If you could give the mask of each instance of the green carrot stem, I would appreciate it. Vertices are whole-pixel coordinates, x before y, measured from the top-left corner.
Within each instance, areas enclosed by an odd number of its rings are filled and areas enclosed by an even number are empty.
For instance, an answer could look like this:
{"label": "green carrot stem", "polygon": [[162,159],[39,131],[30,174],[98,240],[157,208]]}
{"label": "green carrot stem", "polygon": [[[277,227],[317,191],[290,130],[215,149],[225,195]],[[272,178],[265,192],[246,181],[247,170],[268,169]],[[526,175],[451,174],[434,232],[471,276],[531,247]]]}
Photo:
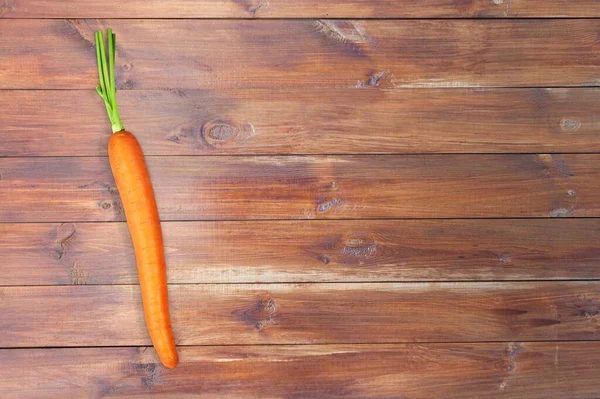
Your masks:
{"label": "green carrot stem", "polygon": [[111,123],[113,133],[124,130],[118,110],[116,96],[115,71],[115,50],[116,36],[109,27],[107,33],[108,49],[108,53],[106,52],[103,33],[101,30],[96,32],[95,36],[96,42],[96,49],[99,79],[99,84],[95,89],[104,101],[109,119]]}

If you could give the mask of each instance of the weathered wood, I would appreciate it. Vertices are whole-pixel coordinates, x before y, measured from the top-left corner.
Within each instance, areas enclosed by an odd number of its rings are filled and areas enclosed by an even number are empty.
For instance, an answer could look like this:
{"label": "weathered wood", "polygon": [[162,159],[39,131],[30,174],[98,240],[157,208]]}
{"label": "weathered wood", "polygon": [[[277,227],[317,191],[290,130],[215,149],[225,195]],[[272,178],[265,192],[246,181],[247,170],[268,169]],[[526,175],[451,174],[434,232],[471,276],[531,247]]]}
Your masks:
{"label": "weathered wood", "polygon": [[294,87],[314,88],[353,87],[395,87],[552,86],[598,86],[597,38],[600,31],[600,20],[475,20],[363,21],[341,20],[275,20],[261,21],[239,20],[19,20],[1,19],[2,40],[0,46],[0,88],[93,89],[98,81],[93,31],[112,26],[118,36],[117,84],[119,88],[271,88]]}
{"label": "weathered wood", "polygon": [[[169,282],[174,283],[202,283],[412,281],[575,279],[600,279],[600,219],[560,220],[544,220],[321,221],[307,222],[163,222]],[[112,284],[137,284],[137,274],[130,240],[125,223],[0,224],[0,276],[0,285]]]}
{"label": "weathered wood", "polygon": [[[596,154],[545,155],[481,155],[273,157],[147,157],[162,220],[285,219],[359,218],[532,217],[600,217],[600,155]],[[0,204],[0,221],[8,222],[37,221],[112,221],[124,218],[106,158],[67,158],[0,158]]]}
{"label": "weathered wood", "polygon": [[[341,18],[443,18],[600,17],[600,3],[595,0],[435,0],[409,1],[359,0],[192,0],[107,2],[28,0],[0,0],[0,153],[0,304],[0,349],[0,397],[6,398],[133,397],[230,398],[482,398],[593,398],[599,390],[600,348],[600,217],[600,120],[597,109],[600,85],[598,45],[600,19],[410,20],[345,20]],[[181,357],[180,367],[168,371],[159,364],[146,332],[129,235],[105,155],[109,132],[104,110],[93,89],[97,82],[93,31],[110,26],[118,32],[118,94],[126,126],[138,135],[147,154],[164,224],[173,321]],[[21,19],[31,18],[157,18],[161,20]],[[294,18],[290,20],[203,20],[204,18]],[[489,218],[481,220],[447,220],[443,218]],[[521,218],[570,217],[574,219],[526,219]],[[358,219],[354,220],[283,220],[279,219]],[[194,155],[248,155],[200,157]]]}
{"label": "weathered wood", "polygon": [[[137,135],[147,155],[246,154],[433,153],[473,153],[600,152],[600,89],[573,89],[451,89],[360,90],[346,89],[297,90],[124,91],[119,94],[119,106],[127,127]],[[94,91],[7,91],[0,91],[0,136],[2,140],[0,156],[52,156],[105,155],[110,129],[102,102]],[[73,112],[73,104],[77,104],[77,112]]]}
{"label": "weathered wood", "polygon": [[157,0],[129,0],[125,2],[114,0],[106,0],[102,2],[92,2],[85,0],[71,0],[57,4],[56,0],[5,0],[0,6],[0,17],[9,18],[325,18],[426,18],[441,17],[445,18],[468,17],[600,17],[600,7],[597,1],[591,0],[475,0],[469,1],[447,0],[394,1],[384,0],[305,0],[293,2],[286,0],[180,0],[161,1]]}
{"label": "weathered wood", "polygon": [[[541,282],[505,283],[371,283],[235,285],[170,285],[169,290],[171,313],[177,345],[352,343],[436,342],[470,342],[516,340],[600,340],[600,282]],[[150,341],[146,331],[138,286],[129,285],[99,286],[1,287],[0,294],[2,301],[0,347],[89,346],[148,345]]]}
{"label": "weathered wood", "polygon": [[55,398],[78,397],[100,398],[123,397],[147,398],[152,394],[172,395],[181,398],[215,399],[220,398],[361,398],[384,399],[405,397],[413,399],[445,398],[468,398],[577,399],[592,398],[597,394],[600,359],[600,342],[561,342],[557,343],[509,342],[507,343],[449,344],[271,346],[179,347],[180,363],[177,368],[169,370],[161,366],[152,348],[100,348],[13,350],[0,350],[0,362],[9,366],[0,368],[0,388],[4,398]]}

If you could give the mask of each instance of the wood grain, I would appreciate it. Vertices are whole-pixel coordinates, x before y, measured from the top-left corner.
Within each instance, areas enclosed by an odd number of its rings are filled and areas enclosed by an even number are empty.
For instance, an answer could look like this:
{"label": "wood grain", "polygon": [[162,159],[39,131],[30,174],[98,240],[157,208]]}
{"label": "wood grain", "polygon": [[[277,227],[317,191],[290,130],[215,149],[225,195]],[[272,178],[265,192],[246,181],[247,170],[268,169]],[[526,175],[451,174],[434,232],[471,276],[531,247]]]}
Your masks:
{"label": "wood grain", "polygon": [[315,88],[431,87],[522,86],[597,86],[599,81],[598,40],[600,20],[417,20],[363,20],[264,20],[33,20],[1,19],[0,23],[3,39],[0,43],[0,89],[93,89],[98,83],[93,31],[112,26],[118,37],[117,86],[121,89],[180,88],[277,88],[292,87]]}
{"label": "wood grain", "polygon": [[[600,217],[600,154],[543,155],[483,155],[276,157],[147,157],[162,220],[286,219],[405,218],[565,217]],[[106,158],[6,158],[0,159],[0,204],[0,222],[53,221],[59,222],[123,220],[122,210]]]}
{"label": "wood grain", "polygon": [[[177,345],[356,343],[440,342],[469,342],[519,340],[600,340],[600,282],[562,282],[514,283],[371,283],[235,285],[173,285],[169,287],[170,308]],[[150,344],[144,321],[138,286],[96,286],[0,287],[3,315],[0,321],[0,347],[115,346]]]}
{"label": "wood grain", "polygon": [[0,7],[0,17],[11,18],[257,18],[401,18],[510,17],[600,17],[600,7],[595,0],[499,0],[495,1],[485,0],[460,1],[454,0],[421,0],[417,2],[407,1],[372,0],[305,0],[294,2],[282,0],[171,0],[167,2],[158,0],[129,0],[125,3],[114,0],[106,0],[100,3],[83,0],[71,0],[61,3],[58,8],[54,0],[5,0]]}
{"label": "wood grain", "polygon": [[600,342],[562,342],[556,343],[508,342],[502,343],[467,344],[341,345],[298,346],[179,347],[180,363],[177,368],[170,370],[161,366],[152,348],[116,348],[0,350],[0,361],[12,367],[0,367],[0,387],[4,398],[60,398],[71,397],[102,398],[123,397],[146,398],[153,395],[208,399],[227,398],[360,398],[385,399],[403,397],[422,399],[447,397],[478,399],[482,397],[536,399],[556,398],[591,399],[597,392],[597,376],[600,365]]}
{"label": "wood grain", "polygon": [[[358,90],[350,89],[286,90],[246,90],[124,91],[119,94],[119,106],[127,127],[137,135],[147,155],[286,154],[413,153],[469,153],[600,152],[600,89],[451,89]],[[106,155],[107,140],[111,132],[102,102],[94,91],[17,91],[0,91],[0,118],[1,156],[90,156]],[[77,112],[73,112],[73,103],[77,104]]]}
{"label": "wood grain", "polygon": [[[596,109],[600,99],[600,3],[596,0],[298,0],[158,0],[104,1],[0,0],[0,299],[0,397],[5,398],[151,397],[300,399],[551,398],[590,399],[597,396],[600,361],[600,118]],[[175,370],[164,370],[151,347],[144,320],[130,239],[105,152],[110,130],[101,101],[93,90],[97,82],[93,31],[111,26],[117,32],[117,82],[123,119],[145,148],[163,220],[172,317],[182,363]]]}
{"label": "wood grain", "polygon": [[[163,222],[169,283],[204,283],[414,281],[577,279],[600,279],[600,219],[511,220],[445,220],[270,222]],[[123,223],[8,224],[0,224],[0,263],[1,285],[110,284],[137,284],[138,279],[127,226]]]}

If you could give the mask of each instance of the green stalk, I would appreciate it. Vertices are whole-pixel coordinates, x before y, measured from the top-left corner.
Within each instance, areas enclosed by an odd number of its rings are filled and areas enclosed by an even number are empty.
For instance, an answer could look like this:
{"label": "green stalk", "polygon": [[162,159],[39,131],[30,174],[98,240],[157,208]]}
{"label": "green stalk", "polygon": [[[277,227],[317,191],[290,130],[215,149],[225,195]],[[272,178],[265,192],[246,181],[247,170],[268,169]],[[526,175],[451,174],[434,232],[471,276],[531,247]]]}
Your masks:
{"label": "green stalk", "polygon": [[115,49],[116,37],[111,28],[107,28],[108,54],[105,49],[103,33],[100,29],[95,35],[96,43],[96,49],[99,79],[100,84],[95,89],[104,101],[109,119],[111,123],[113,133],[125,130],[124,129],[118,110],[116,96],[115,71]]}

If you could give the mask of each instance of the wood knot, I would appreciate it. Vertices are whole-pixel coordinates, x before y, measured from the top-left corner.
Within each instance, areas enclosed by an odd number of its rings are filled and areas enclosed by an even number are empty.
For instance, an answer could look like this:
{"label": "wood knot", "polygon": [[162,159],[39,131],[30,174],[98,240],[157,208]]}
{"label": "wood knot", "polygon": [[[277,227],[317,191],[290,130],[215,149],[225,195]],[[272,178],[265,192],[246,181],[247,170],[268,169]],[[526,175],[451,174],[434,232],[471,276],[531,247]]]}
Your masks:
{"label": "wood knot", "polygon": [[62,223],[56,230],[56,235],[54,252],[56,260],[60,260],[65,257],[69,243],[74,239],[76,231],[75,225],[72,223]]}
{"label": "wood knot", "polygon": [[[63,21],[66,25],[66,30],[67,34],[72,35],[79,40],[81,40],[87,48],[91,49],[95,49],[94,28],[90,24],[90,20],[72,19],[67,19]],[[11,3],[12,1],[4,0],[4,4]],[[0,9],[2,8],[2,4],[0,2]]]}
{"label": "wood knot", "polygon": [[341,234],[331,237],[326,238],[319,247],[315,257],[326,265],[335,260],[337,264],[356,265],[363,265],[372,257],[377,253],[378,245],[373,235],[365,232],[358,232],[349,234]]}
{"label": "wood knot", "polygon": [[559,155],[545,154],[538,154],[536,157],[535,162],[541,166],[542,166],[542,174],[546,176],[552,175],[558,177],[568,178],[574,176],[574,175],[570,170],[569,166],[566,160],[563,156]]}
{"label": "wood knot", "polygon": [[255,303],[247,307],[233,311],[232,314],[235,318],[243,322],[244,324],[252,326],[261,332],[266,327],[275,323],[275,318],[279,310],[276,301],[270,295],[265,295],[257,300]]}
{"label": "wood knot", "polygon": [[324,264],[326,265],[330,263],[330,261],[331,261],[329,257],[325,255],[318,255],[317,258],[319,260]]}
{"label": "wood knot", "polygon": [[581,120],[576,118],[562,118],[560,122],[560,126],[563,131],[576,131],[580,129],[582,124]]}
{"label": "wood knot", "polygon": [[389,88],[394,87],[394,82],[393,84],[394,77],[392,73],[382,71],[380,72],[374,72],[370,73],[367,79],[358,81],[355,87],[358,88],[366,88],[373,87],[377,88],[380,87]]}
{"label": "wood knot", "polygon": [[371,39],[363,25],[355,21],[347,20],[316,20],[314,23],[318,32],[335,41],[342,43],[365,44],[371,44]]}
{"label": "wood knot", "polygon": [[333,198],[333,199],[326,201],[320,202],[317,206],[317,212],[320,213],[326,213],[332,211],[338,210],[343,206],[343,202],[341,200],[337,198]]}
{"label": "wood knot", "polygon": [[342,243],[341,254],[345,256],[360,258],[364,258],[369,257],[375,254],[377,246],[374,238],[370,235],[366,233],[358,233],[343,239]]}
{"label": "wood knot", "polygon": [[106,211],[110,211],[114,212],[115,216],[120,217],[122,216],[122,205],[120,201],[121,200],[114,199],[116,200],[104,200],[100,202],[100,208]]}
{"label": "wood knot", "polygon": [[216,141],[224,141],[232,139],[236,134],[233,127],[229,125],[225,124],[217,124],[210,127],[207,132],[207,136]]}
{"label": "wood knot", "polygon": [[332,250],[335,246],[335,242],[331,241],[327,241],[323,246],[325,250]]}
{"label": "wood knot", "polygon": [[253,17],[257,16],[260,12],[267,10],[269,7],[269,2],[265,0],[261,0],[256,3],[256,4],[252,5],[247,8],[248,13]]}
{"label": "wood knot", "polygon": [[501,371],[508,373],[512,373],[515,369],[515,363],[511,361],[498,361],[496,364],[496,368]]}
{"label": "wood knot", "polygon": [[600,304],[595,303],[584,295],[582,295],[578,297],[578,300],[573,304],[574,310],[574,315],[580,317],[588,318],[589,319],[594,317],[600,314]]}
{"label": "wood knot", "polygon": [[514,343],[510,343],[508,347],[508,351],[509,359],[512,361],[516,356],[523,348],[522,344],[519,342],[512,342]]}
{"label": "wood knot", "polygon": [[495,368],[506,374],[512,374],[515,370],[517,366],[515,360],[517,355],[522,351],[523,347],[520,342],[514,342],[509,344],[507,348],[505,354],[502,359],[495,362]]}
{"label": "wood knot", "polygon": [[234,2],[245,8],[245,10],[251,17],[255,17],[262,12],[267,11],[270,5],[267,0],[234,0]]}
{"label": "wood knot", "polygon": [[128,79],[124,81],[117,84],[117,88],[120,90],[124,90],[131,89],[135,88],[136,85],[134,81],[130,79]]}
{"label": "wood knot", "polygon": [[314,23],[315,29],[318,34],[333,45],[348,52],[354,57],[369,57],[369,48],[373,47],[375,42],[366,30],[364,25],[357,21],[345,20],[316,20]]}
{"label": "wood knot", "polygon": [[499,257],[499,261],[503,264],[507,264],[511,262],[511,254],[509,253],[502,253]]}
{"label": "wood knot", "polygon": [[[210,148],[217,148],[233,144],[240,141],[247,139],[255,134],[254,126],[250,123],[237,124],[231,121],[220,119],[214,119],[203,124],[200,130],[201,140]],[[168,140],[178,142],[189,141],[193,137],[184,129],[181,134],[173,136]],[[176,136],[176,140],[172,139]]]}

